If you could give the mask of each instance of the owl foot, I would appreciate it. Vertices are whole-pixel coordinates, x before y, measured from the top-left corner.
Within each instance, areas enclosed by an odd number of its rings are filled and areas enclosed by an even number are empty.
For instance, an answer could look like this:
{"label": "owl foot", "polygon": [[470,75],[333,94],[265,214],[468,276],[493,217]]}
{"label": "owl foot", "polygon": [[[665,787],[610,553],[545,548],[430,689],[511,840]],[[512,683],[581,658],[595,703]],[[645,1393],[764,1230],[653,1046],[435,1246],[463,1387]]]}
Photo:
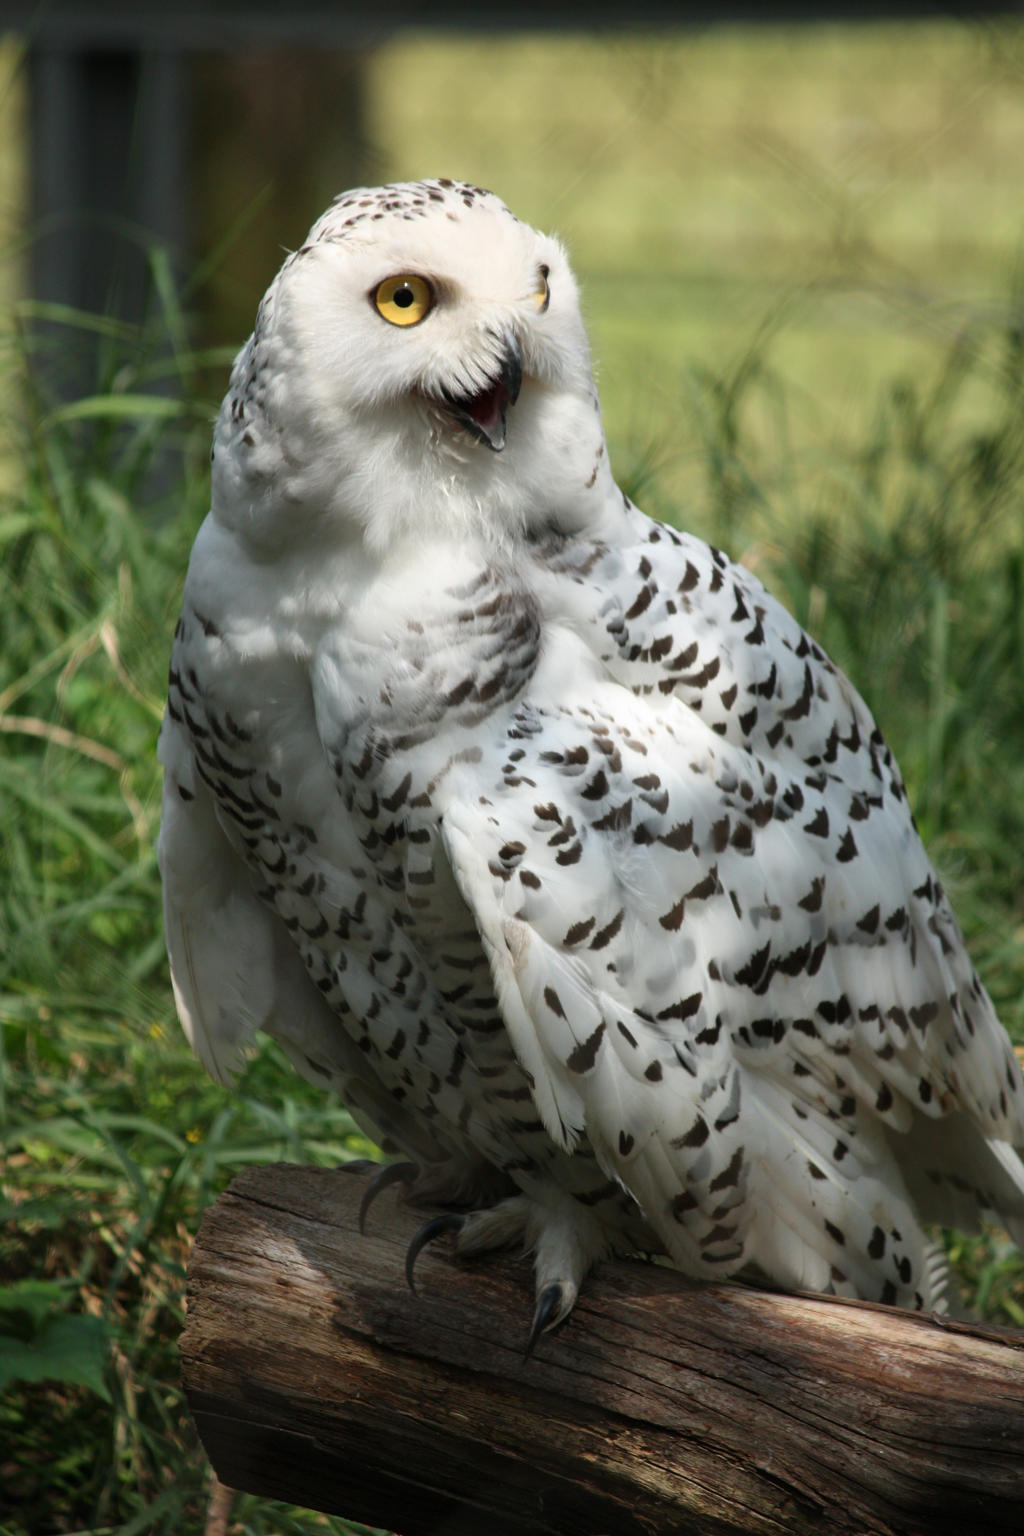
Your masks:
{"label": "owl foot", "polygon": [[466,1205],[488,1198],[496,1198],[509,1187],[508,1180],[482,1161],[476,1164],[453,1158],[421,1166],[411,1161],[401,1161],[383,1165],[363,1159],[340,1165],[340,1171],[371,1174],[360,1205],[359,1218],[360,1232],[365,1234],[366,1220],[371,1207],[381,1193],[396,1183],[402,1185],[405,1199],[413,1205]]}
{"label": "owl foot", "polygon": [[524,1352],[524,1361],[529,1359],[541,1334],[557,1325],[571,1308],[572,1302],[565,1306],[563,1300],[563,1289],[558,1281],[549,1284],[539,1291],[528,1337]]}
{"label": "owl foot", "polygon": [[463,1258],[520,1243],[534,1254],[536,1283],[535,1306],[524,1354],[528,1360],[542,1334],[558,1326],[572,1311],[582,1279],[594,1258],[607,1249],[607,1243],[589,1214],[574,1200],[552,1208],[520,1195],[498,1201],[494,1206],[465,1214],[445,1213],[426,1222],[413,1237],[406,1256],[406,1277],[415,1295],[414,1266],[421,1251],[436,1238],[447,1233],[456,1234],[456,1253]]}
{"label": "owl foot", "polygon": [[405,1271],[410,1290],[417,1295],[414,1279],[414,1268],[416,1259],[424,1247],[438,1237],[448,1232],[460,1232],[466,1223],[467,1218],[457,1213],[443,1213],[427,1222],[419,1229],[410,1242],[405,1261]]}
{"label": "owl foot", "polygon": [[361,1234],[365,1234],[365,1222],[370,1208],[378,1195],[395,1183],[410,1185],[419,1177],[419,1170],[416,1164],[407,1161],[393,1163],[382,1166],[369,1164],[365,1166],[376,1168],[370,1178],[362,1199],[359,1212],[359,1228]]}

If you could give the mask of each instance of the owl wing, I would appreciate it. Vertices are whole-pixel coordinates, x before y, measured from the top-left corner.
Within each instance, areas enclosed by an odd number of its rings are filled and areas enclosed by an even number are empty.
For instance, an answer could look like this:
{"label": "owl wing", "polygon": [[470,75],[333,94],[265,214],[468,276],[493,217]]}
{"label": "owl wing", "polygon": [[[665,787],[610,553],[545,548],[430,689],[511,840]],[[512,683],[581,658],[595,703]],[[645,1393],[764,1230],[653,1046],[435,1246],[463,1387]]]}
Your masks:
{"label": "owl wing", "polygon": [[[798,903],[797,930],[820,930],[829,951],[874,955],[867,987],[875,992],[843,1026],[852,1056],[868,1035],[887,1074],[906,1069],[894,1087],[930,1116],[958,1106],[975,1116],[989,1134],[1024,1139],[1021,1076],[1004,1031],[966,952],[958,925],[916,832],[899,769],[871,714],[849,681],[752,573],[695,538],[654,522],[630,506],[631,543],[606,549],[562,551],[548,566],[571,576],[576,591],[590,583],[602,600],[578,604],[574,617],[610,677],[648,704],[647,719],[657,719],[673,767],[671,703],[685,707],[690,735],[705,742],[728,765],[718,775],[723,810],[733,801],[747,827],[739,832],[784,898]],[[762,988],[779,993],[778,944],[768,954]],[[815,875],[814,893],[785,888],[801,872]]]}
{"label": "owl wing", "polygon": [[659,537],[636,548],[548,553],[548,577],[571,576],[571,588],[545,598],[604,669],[583,693],[570,682],[516,719],[516,765],[497,795],[449,802],[442,822],[448,856],[486,947],[511,1039],[550,1135],[567,1148],[585,1133],[606,1171],[631,1191],[674,1260],[692,1274],[727,1274],[752,1262],[785,1283],[933,1301],[928,1254],[911,1202],[929,1219],[963,1220],[983,1204],[1024,1220],[1024,1171],[1004,1143],[1022,1140],[1020,1074],[915,832],[897,772],[862,701],[758,582],[703,546],[647,525]]}
{"label": "owl wing", "polygon": [[170,717],[165,717],[158,752],[165,774],[158,856],[163,883],[165,928],[175,1000],[187,1039],[209,1073],[224,1084],[242,1064],[245,1048],[272,1013],[280,963],[272,913],[258,901],[244,867],[222,831],[212,797],[196,771],[194,759],[183,735]]}
{"label": "owl wing", "polygon": [[[173,666],[169,710],[162,727],[159,753],[165,772],[158,854],[163,884],[165,929],[174,994],[180,1020],[193,1049],[215,1080],[227,1083],[243,1063],[245,1052],[259,1029],[274,1035],[305,1079],[336,1091],[364,1135],[388,1150],[399,1150],[420,1164],[436,1164],[464,1150],[418,1114],[414,1104],[402,1105],[385,1089],[371,1062],[333,1011],[331,998],[315,984],[296,935],[300,920],[313,933],[323,923],[325,907],[312,896],[277,896],[287,908],[291,932],[279,910],[257,895],[255,879],[238,851],[197,761],[198,747],[179,722],[184,707],[203,719],[197,743],[210,742],[210,721],[197,694],[183,700],[178,669]],[[381,937],[369,930],[353,936],[350,987],[354,993],[371,985],[360,959]],[[240,781],[225,774],[219,790],[241,814]],[[319,743],[296,744],[298,761],[315,762]],[[344,907],[332,887],[328,904],[333,922],[339,922]],[[296,864],[295,884],[314,886],[313,871]],[[382,986],[374,990],[377,1011],[387,1020],[389,1003]],[[399,1008],[393,1029],[408,1025]],[[181,628],[187,632],[187,606]]]}

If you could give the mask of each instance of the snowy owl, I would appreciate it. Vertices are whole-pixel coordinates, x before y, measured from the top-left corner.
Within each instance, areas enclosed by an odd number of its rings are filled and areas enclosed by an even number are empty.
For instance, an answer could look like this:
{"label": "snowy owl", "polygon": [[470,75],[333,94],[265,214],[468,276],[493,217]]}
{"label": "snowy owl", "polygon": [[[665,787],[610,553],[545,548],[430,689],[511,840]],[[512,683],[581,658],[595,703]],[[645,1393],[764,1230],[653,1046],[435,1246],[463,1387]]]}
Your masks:
{"label": "snowy owl", "polygon": [[568,1315],[590,1265],[607,1253],[661,1253],[692,1278],[736,1276],[922,1308],[941,1304],[944,1265],[923,1224],[971,1227],[990,1210],[1024,1241],[1024,1096],[1019,1068],[916,833],[898,768],[858,692],[751,573],[696,538],[650,520],[614,484],[576,287],[562,245],[516,219],[494,194],[441,179],[352,191],[335,201],[274,279],[234,369],[213,437],[212,508],[194,543],[174,645],[161,753],[166,775],[160,852],[173,989],[186,1034],[209,1071],[226,1081],[258,1029],[274,1035],[304,1077],[339,1094],[364,1132],[400,1159],[383,1178],[404,1177],[416,1201],[448,1207],[412,1244],[451,1229],[462,1255],[520,1242],[535,1255],[533,1339]]}

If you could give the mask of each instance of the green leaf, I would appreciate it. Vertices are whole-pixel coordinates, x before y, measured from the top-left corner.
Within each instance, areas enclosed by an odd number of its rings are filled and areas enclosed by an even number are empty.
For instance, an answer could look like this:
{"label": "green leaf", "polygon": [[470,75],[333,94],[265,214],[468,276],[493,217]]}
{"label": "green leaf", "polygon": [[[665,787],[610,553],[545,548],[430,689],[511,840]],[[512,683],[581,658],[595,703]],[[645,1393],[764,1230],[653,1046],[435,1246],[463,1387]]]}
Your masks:
{"label": "green leaf", "polygon": [[52,1381],[83,1386],[97,1393],[108,1403],[111,1399],[104,1372],[109,1336],[102,1319],[75,1315],[55,1317],[41,1327],[31,1341],[0,1335],[0,1393],[13,1381],[35,1382]]}
{"label": "green leaf", "polygon": [[28,1279],[0,1289],[0,1336],[13,1330],[20,1334],[36,1334],[46,1319],[64,1311],[68,1295],[68,1288],[63,1282]]}

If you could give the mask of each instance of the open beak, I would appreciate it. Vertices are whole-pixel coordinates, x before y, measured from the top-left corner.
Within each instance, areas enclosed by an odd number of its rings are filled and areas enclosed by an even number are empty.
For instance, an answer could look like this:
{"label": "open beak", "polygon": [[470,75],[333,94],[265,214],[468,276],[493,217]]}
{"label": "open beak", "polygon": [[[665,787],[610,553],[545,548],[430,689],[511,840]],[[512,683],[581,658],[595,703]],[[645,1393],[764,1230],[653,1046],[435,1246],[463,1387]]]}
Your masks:
{"label": "open beak", "polygon": [[495,452],[501,451],[506,445],[506,415],[508,407],[516,403],[522,383],[522,356],[518,343],[510,333],[505,333],[504,350],[498,375],[490,380],[482,390],[474,395],[458,396],[446,392],[442,398],[442,404],[458,422]]}

